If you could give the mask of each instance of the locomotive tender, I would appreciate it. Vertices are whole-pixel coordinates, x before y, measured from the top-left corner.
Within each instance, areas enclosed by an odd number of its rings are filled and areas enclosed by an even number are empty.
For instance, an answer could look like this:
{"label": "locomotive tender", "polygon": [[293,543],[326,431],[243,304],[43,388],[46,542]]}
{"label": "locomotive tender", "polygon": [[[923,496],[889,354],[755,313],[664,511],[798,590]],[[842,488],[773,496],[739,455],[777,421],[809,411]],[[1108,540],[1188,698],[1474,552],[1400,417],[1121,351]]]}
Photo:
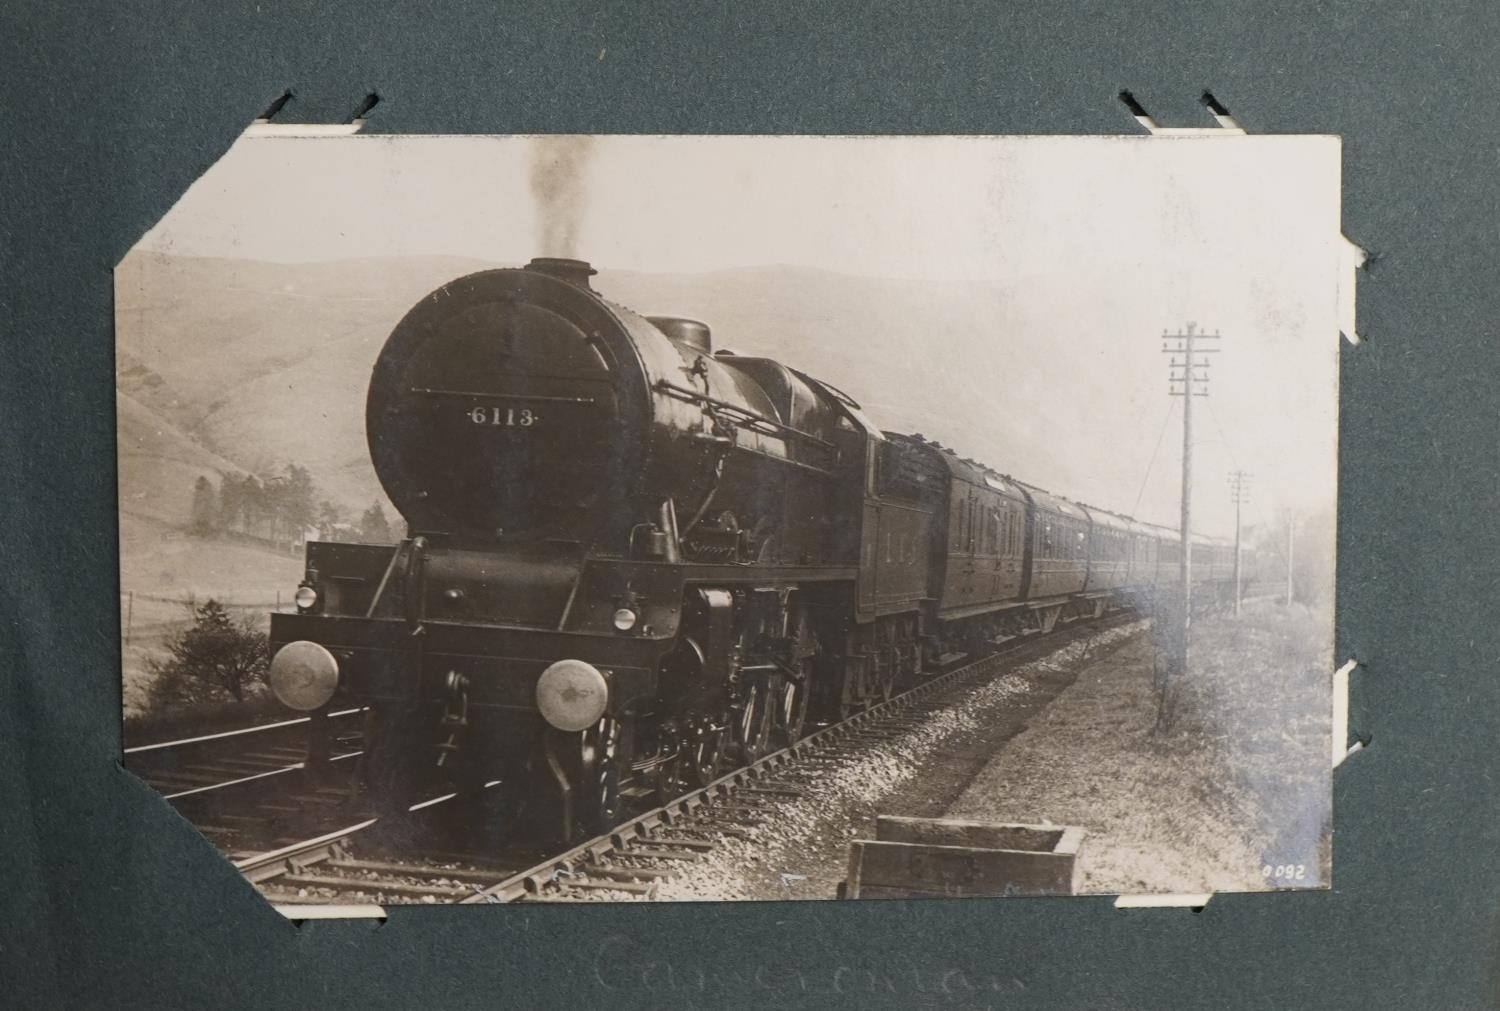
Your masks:
{"label": "locomotive tender", "polygon": [[[373,801],[399,812],[436,778],[463,789],[500,781],[513,821],[568,839],[615,824],[631,804],[712,781],[727,761],[747,762],[799,738],[810,721],[836,720],[1000,636],[1049,629],[1064,615],[1100,613],[1178,580],[1177,532],[1066,500],[959,457],[920,436],[883,433],[839,389],[768,359],[714,351],[706,324],[682,318],[641,316],[596,294],[583,261],[539,257],[524,268],[487,270],[454,280],[421,300],[395,328],[375,363],[367,397],[366,431],[377,476],[409,527],[398,546],[310,542],[295,614],[273,614],[271,684],[283,704],[314,714],[310,756],[326,753],[322,715],[334,704],[367,705],[363,783]],[[1233,577],[1233,545],[1195,537],[1193,579],[1215,594]]]}

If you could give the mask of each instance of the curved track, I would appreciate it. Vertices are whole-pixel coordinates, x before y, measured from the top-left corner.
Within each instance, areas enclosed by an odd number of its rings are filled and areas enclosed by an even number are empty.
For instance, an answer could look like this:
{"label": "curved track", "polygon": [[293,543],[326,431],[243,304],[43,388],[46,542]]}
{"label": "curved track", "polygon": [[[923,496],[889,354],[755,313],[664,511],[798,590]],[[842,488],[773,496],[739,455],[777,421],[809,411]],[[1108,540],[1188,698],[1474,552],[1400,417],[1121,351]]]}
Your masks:
{"label": "curved track", "polygon": [[[297,903],[366,905],[388,902],[469,903],[652,899],[660,883],[714,850],[726,839],[749,840],[764,821],[769,801],[798,794],[823,771],[874,744],[898,737],[923,723],[928,709],[946,694],[1056,650],[1078,638],[1140,617],[1126,610],[1095,621],[1078,620],[1059,627],[1052,633],[1022,636],[1003,642],[994,653],[937,675],[883,703],[809,735],[793,745],[634,818],[594,839],[551,856],[510,852],[389,857],[371,837],[378,835],[376,819],[237,862],[239,869],[290,916],[297,917]],[[413,813],[457,799],[451,793],[413,806]],[[355,853],[368,847],[375,852],[365,858]]]}
{"label": "curved track", "polygon": [[123,767],[147,782],[231,858],[302,830],[301,825],[321,812],[331,814],[348,799],[348,777],[362,751],[360,720],[364,710],[353,707],[328,714],[337,744],[330,756],[326,774],[315,784],[296,774],[306,769],[306,717],[129,747],[124,750]]}

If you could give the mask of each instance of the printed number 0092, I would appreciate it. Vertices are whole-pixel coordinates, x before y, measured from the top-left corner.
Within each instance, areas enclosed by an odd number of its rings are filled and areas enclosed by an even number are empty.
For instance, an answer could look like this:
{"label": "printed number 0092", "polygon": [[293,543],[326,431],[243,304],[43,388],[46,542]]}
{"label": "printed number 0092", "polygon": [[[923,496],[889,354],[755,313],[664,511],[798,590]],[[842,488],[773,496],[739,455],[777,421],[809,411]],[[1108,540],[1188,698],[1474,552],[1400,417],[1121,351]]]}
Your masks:
{"label": "printed number 0092", "polygon": [[1306,865],[1301,864],[1293,865],[1272,865],[1268,864],[1263,866],[1262,871],[1264,877],[1282,880],[1304,880],[1306,876]]}
{"label": "printed number 0092", "polygon": [[508,427],[532,427],[539,419],[529,407],[520,409],[476,406],[468,412],[469,419],[475,424],[481,425],[485,424]]}

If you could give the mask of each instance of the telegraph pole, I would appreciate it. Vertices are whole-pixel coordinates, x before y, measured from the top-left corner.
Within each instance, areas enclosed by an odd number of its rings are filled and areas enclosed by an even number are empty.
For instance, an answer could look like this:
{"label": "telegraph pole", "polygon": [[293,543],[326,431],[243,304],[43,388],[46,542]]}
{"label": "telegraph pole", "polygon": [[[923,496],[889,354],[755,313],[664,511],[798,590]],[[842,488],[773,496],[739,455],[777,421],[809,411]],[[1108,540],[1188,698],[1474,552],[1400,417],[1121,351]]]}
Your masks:
{"label": "telegraph pole", "polygon": [[1208,370],[1209,362],[1202,356],[1218,353],[1218,348],[1199,346],[1202,341],[1217,341],[1220,336],[1216,330],[1213,334],[1198,331],[1196,323],[1188,322],[1181,333],[1169,334],[1164,330],[1162,336],[1162,353],[1169,354],[1169,395],[1184,398],[1180,539],[1181,544],[1180,555],[1181,607],[1178,626],[1181,641],[1177,645],[1177,669],[1184,672],[1187,668],[1189,631],[1191,620],[1191,503],[1192,481],[1192,410],[1194,397],[1207,397]]}
{"label": "telegraph pole", "polygon": [[1229,482],[1231,495],[1236,510],[1234,570],[1234,615],[1239,616],[1241,609],[1241,506],[1248,501],[1249,495],[1251,474],[1241,469],[1230,472]]}

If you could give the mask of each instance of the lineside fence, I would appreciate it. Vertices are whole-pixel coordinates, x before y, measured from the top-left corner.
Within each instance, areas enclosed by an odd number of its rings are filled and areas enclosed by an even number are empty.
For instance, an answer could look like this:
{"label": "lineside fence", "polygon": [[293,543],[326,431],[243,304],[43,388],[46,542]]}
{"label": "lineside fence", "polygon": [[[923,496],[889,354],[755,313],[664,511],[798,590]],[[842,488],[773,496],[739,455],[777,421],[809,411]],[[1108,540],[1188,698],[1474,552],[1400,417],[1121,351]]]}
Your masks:
{"label": "lineside fence", "polygon": [[133,635],[148,634],[156,637],[165,631],[188,626],[193,622],[193,610],[211,599],[216,601],[235,617],[253,616],[262,621],[267,613],[290,611],[294,608],[290,594],[277,591],[269,599],[258,595],[206,593],[174,596],[122,589],[120,593],[121,635],[123,643],[128,649]]}

